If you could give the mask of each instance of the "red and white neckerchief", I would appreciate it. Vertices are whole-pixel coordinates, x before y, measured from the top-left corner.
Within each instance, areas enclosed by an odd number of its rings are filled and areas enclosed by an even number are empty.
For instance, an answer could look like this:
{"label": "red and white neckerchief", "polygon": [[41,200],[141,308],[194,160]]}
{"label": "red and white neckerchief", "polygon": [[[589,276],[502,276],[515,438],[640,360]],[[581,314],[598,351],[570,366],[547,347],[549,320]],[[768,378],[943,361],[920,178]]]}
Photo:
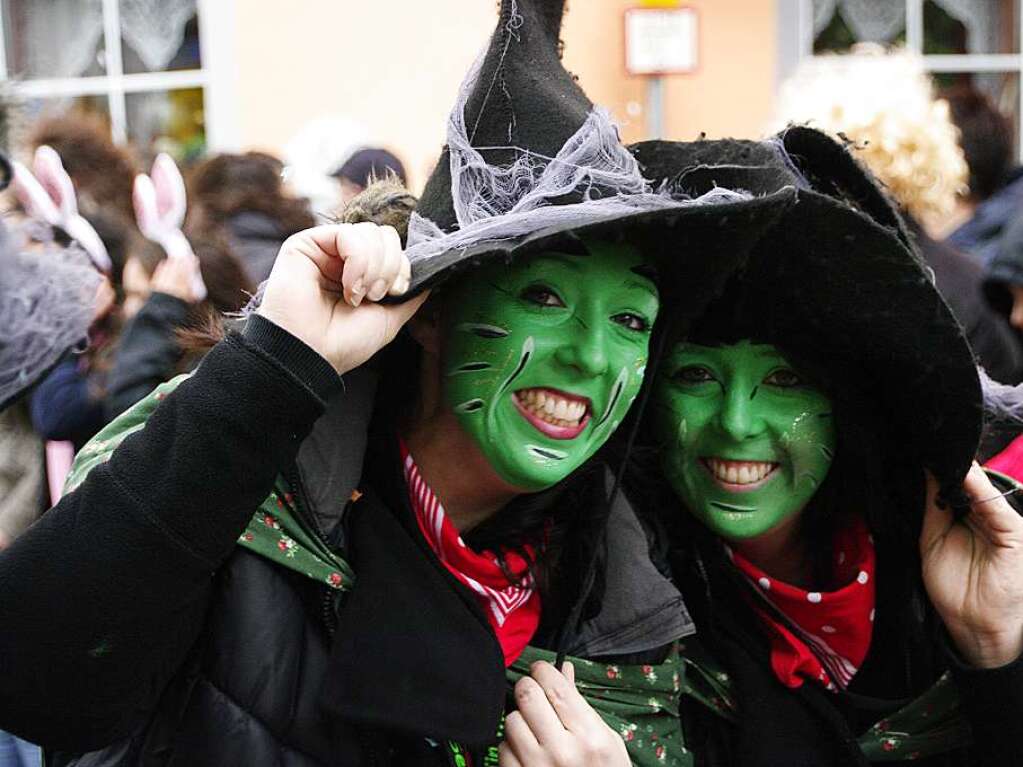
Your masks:
{"label": "red and white neckerchief", "polygon": [[[503,650],[506,666],[510,666],[521,654],[537,630],[541,615],[541,601],[532,576],[527,574],[520,581],[512,582],[502,569],[495,554],[489,551],[477,553],[464,543],[455,527],[446,516],[442,505],[422,477],[404,442],[400,439],[400,448],[411,505],[420,529],[431,548],[445,567],[461,582],[475,592]],[[529,564],[516,552],[505,552],[505,561],[510,573],[526,572]],[[527,546],[527,553],[532,557],[533,551]]]}
{"label": "red and white neckerchief", "polygon": [[866,656],[871,642],[875,605],[875,589],[876,557],[872,539],[863,518],[857,517],[835,535],[832,582],[847,584],[832,592],[809,592],[772,578],[733,550],[725,548],[733,562],[769,602],[788,618],[794,628],[780,622],[768,610],[755,607],[770,640],[772,669],[781,683],[791,688],[801,687],[805,679],[816,680],[830,690],[847,688]]}

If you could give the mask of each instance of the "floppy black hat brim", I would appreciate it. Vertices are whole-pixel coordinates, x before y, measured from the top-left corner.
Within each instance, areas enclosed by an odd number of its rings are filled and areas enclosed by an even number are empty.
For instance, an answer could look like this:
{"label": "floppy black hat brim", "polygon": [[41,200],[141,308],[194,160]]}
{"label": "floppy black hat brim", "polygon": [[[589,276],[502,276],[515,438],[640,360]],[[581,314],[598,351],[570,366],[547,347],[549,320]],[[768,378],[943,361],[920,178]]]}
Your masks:
{"label": "floppy black hat brim", "polygon": [[652,259],[665,286],[679,305],[679,311],[695,316],[715,296],[727,279],[744,261],[759,239],[776,224],[795,201],[795,189],[787,187],[763,196],[731,201],[635,212],[579,226],[567,222],[562,225],[542,228],[519,237],[478,242],[470,246],[448,250],[430,258],[413,263],[410,290],[400,300],[405,300],[485,264],[509,263],[549,251],[569,237],[595,237],[630,242]]}
{"label": "floppy black hat brim", "polygon": [[798,201],[760,243],[747,265],[744,279],[765,296],[775,295],[777,300],[758,303],[771,316],[764,319],[788,348],[812,349],[815,358],[827,357],[832,369],[854,378],[858,385],[871,392],[886,421],[900,434],[900,440],[921,465],[933,472],[945,490],[959,487],[973,460],[980,441],[983,419],[983,399],[975,361],[963,330],[917,256],[893,232],[857,210],[826,195],[801,190]]}

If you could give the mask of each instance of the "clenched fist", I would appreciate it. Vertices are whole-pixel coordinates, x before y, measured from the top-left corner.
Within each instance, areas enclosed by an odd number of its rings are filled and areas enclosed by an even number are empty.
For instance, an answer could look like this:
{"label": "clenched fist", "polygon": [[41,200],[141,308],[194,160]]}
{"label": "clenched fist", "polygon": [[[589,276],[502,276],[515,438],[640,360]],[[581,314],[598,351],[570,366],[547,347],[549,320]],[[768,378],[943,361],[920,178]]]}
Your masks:
{"label": "clenched fist", "polygon": [[265,289],[258,313],[298,338],[320,354],[341,374],[360,366],[393,339],[427,297],[426,293],[403,303],[385,306],[375,303],[387,295],[398,296],[407,292],[410,282],[410,264],[402,251],[398,234],[392,227],[360,223],[319,226],[294,234],[283,244]]}

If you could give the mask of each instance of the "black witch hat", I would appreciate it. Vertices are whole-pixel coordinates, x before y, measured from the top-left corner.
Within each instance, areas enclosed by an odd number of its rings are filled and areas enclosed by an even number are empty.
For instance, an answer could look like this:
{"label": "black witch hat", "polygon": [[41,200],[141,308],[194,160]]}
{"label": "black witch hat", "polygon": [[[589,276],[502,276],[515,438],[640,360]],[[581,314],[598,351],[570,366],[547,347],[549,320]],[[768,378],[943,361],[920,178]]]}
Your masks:
{"label": "black witch hat", "polygon": [[654,187],[643,176],[634,157],[624,147],[607,113],[592,104],[560,61],[558,40],[565,0],[502,0],[498,25],[484,54],[477,60],[463,84],[448,124],[447,144],[409,225],[407,254],[412,264],[411,295],[434,286],[464,268],[499,257],[506,260],[547,249],[571,234],[624,238],[667,263],[675,283],[686,283],[687,306],[695,311],[712,296],[764,231],[773,224],[794,199],[794,189],[775,189],[760,198],[740,190],[713,188],[694,198],[666,185]]}
{"label": "black witch hat", "polygon": [[933,274],[916,251],[899,214],[875,182],[845,148],[818,130],[793,126],[767,141],[705,141],[688,145],[654,140],[631,147],[648,177],[667,179],[693,194],[716,185],[738,186],[763,194],[791,184],[799,189],[797,201],[755,247],[739,278],[758,313],[757,325],[768,328],[780,346],[801,351],[858,382],[880,409],[882,418],[907,452],[899,459],[932,471],[946,496],[954,499],[977,450],[983,423],[983,396],[975,361],[961,326],[934,285]]}

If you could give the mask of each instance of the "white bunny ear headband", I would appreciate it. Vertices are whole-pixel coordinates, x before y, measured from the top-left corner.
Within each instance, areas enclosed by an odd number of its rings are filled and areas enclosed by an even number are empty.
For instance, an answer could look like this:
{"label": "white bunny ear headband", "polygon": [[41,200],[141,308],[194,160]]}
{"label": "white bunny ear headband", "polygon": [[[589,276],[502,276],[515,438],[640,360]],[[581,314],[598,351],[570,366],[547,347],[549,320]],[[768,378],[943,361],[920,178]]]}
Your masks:
{"label": "white bunny ear headband", "polygon": [[[134,179],[133,200],[138,228],[145,237],[161,246],[169,259],[196,259],[193,249],[182,231],[186,208],[186,194],[185,185],[179,170],[173,160],[168,155],[160,153],[155,159],[150,175],[140,174]],[[192,293],[198,301],[206,298],[207,290],[199,271],[195,269],[195,282]]]}
{"label": "white bunny ear headband", "polygon": [[62,229],[83,248],[96,268],[107,275],[113,269],[110,257],[101,239],[91,224],[79,214],[76,195],[72,181],[64,168],[60,157],[51,147],[43,145],[35,153],[32,173],[20,162],[12,162],[13,174],[11,188],[29,216],[41,220],[50,225]]}

